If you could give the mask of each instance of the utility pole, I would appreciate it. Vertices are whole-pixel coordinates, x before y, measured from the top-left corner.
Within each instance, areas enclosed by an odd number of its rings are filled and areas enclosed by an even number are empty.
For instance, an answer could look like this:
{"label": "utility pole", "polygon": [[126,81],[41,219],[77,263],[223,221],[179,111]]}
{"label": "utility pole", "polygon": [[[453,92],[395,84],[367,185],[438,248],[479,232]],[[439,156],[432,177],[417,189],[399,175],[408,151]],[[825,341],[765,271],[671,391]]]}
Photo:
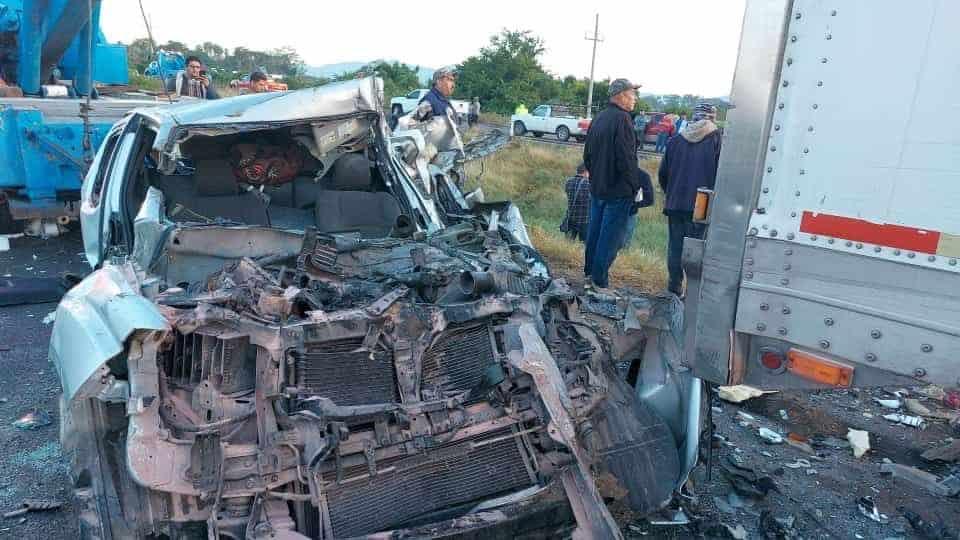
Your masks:
{"label": "utility pole", "polygon": [[589,120],[592,116],[592,103],[593,99],[594,77],[595,60],[596,56],[597,43],[604,41],[599,36],[598,32],[599,22],[599,14],[596,14],[595,21],[595,29],[592,37],[588,36],[585,36],[585,40],[593,41],[593,49],[591,61],[590,76],[588,95],[586,116]]}

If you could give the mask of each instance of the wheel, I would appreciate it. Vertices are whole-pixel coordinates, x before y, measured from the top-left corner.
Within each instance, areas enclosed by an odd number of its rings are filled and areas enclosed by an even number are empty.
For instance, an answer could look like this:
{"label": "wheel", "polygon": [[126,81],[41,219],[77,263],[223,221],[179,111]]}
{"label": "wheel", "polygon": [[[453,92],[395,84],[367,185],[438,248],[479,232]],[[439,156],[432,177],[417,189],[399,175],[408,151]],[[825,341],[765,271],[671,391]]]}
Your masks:
{"label": "wheel", "polygon": [[543,133],[541,132],[531,132],[534,137],[539,138],[543,136]]}
{"label": "wheel", "polygon": [[513,132],[515,136],[522,136],[526,133],[526,129],[525,124],[521,121],[515,121],[513,127]]}
{"label": "wheel", "polygon": [[570,132],[568,127],[562,125],[557,128],[556,133],[557,138],[561,141],[565,142],[569,140],[570,136]]}

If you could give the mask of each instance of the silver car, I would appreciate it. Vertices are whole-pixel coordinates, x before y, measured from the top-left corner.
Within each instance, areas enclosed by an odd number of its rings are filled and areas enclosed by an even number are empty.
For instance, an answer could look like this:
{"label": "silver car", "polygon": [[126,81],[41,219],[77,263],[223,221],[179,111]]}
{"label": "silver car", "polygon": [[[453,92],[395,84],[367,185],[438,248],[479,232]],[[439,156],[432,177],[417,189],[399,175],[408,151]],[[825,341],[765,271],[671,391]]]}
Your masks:
{"label": "silver car", "polygon": [[675,297],[577,295],[550,271],[530,242],[518,210],[508,202],[484,203],[479,192],[461,193],[462,161],[470,156],[451,125],[408,126],[393,134],[386,126],[380,80],[364,79],[293,92],[262,94],[134,111],[113,127],[82,185],[82,221],[85,253],[94,271],[66,295],[58,308],[49,354],[62,380],[62,443],[70,464],[84,538],[271,538],[520,537],[533,534],[575,534],[586,539],[622,536],[604,501],[621,500],[640,513],[665,505],[697,461],[701,384],[679,364],[681,318]]}

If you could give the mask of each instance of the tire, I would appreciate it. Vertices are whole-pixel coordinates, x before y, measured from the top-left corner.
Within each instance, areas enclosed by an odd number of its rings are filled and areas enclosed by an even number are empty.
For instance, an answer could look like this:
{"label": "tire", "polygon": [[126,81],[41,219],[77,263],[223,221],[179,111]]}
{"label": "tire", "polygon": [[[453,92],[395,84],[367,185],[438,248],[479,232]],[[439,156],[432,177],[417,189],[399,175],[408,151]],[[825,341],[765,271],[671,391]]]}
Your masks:
{"label": "tire", "polygon": [[516,121],[513,125],[513,134],[516,136],[522,136],[526,134],[526,129],[525,124],[521,121]]}
{"label": "tire", "polygon": [[556,133],[557,138],[561,141],[565,142],[570,139],[570,131],[568,127],[562,125],[557,128]]}

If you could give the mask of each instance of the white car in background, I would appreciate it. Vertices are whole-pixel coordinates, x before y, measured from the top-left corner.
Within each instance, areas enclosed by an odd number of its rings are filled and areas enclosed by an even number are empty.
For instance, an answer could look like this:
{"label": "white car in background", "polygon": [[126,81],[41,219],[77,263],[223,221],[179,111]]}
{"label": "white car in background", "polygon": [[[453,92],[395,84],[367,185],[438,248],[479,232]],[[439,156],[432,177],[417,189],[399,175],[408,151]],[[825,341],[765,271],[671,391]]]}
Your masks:
{"label": "white car in background", "polygon": [[[391,115],[395,118],[405,115],[414,110],[430,90],[428,89],[417,89],[404,96],[395,97],[391,99]],[[450,102],[456,112],[458,124],[464,122],[467,117],[469,106],[469,102],[462,100],[455,100],[451,99]]]}
{"label": "white car in background", "polygon": [[585,140],[590,120],[575,115],[570,107],[554,105],[540,105],[529,114],[516,114],[511,117],[512,134],[519,137],[529,132],[537,138],[547,133],[554,134],[560,141],[566,141],[573,137],[580,142]]}

